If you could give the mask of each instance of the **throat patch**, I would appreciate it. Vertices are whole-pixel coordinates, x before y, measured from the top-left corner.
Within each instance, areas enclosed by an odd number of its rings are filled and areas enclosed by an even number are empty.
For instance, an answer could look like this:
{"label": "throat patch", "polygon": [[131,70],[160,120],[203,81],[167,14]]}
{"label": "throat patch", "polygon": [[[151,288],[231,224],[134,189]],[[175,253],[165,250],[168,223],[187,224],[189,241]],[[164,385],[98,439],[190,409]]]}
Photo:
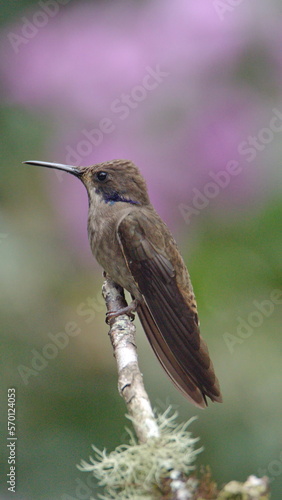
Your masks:
{"label": "throat patch", "polygon": [[103,196],[105,203],[110,203],[108,204],[112,205],[117,202],[121,202],[128,203],[136,205],[140,205],[140,203],[134,200],[129,199],[124,197],[118,193],[116,192],[113,192],[109,193],[103,193]]}

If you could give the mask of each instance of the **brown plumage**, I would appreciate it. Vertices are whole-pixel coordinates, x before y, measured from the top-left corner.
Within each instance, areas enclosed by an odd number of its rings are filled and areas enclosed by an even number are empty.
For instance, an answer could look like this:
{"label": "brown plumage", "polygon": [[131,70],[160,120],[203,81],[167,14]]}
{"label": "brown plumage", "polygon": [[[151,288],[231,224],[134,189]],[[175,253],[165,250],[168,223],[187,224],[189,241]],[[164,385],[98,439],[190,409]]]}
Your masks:
{"label": "brown plumage", "polygon": [[200,334],[195,297],[187,269],[169,229],[156,212],[149,200],[145,181],[134,164],[126,160],[115,160],[89,167],[76,167],[40,162],[25,162],[32,164],[65,170],[79,177],[87,189],[89,200],[88,233],[92,251],[97,260],[112,279],[131,293],[137,312],[144,330],[153,349],[163,367],[180,391],[197,406],[203,408],[207,403],[206,397],[218,402],[222,401],[219,386],[206,345]]}

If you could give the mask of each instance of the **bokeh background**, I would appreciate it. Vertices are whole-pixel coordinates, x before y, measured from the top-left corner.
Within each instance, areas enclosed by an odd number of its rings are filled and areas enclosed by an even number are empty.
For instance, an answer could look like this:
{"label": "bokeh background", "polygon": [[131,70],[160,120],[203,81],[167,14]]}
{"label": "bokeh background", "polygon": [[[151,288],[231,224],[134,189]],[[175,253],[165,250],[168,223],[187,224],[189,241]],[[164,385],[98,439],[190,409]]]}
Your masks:
{"label": "bokeh background", "polygon": [[[282,190],[281,175],[282,101],[281,2],[270,0],[266,2],[238,2],[199,0],[110,2],[106,1],[1,1],[1,75],[0,292],[2,361],[1,394],[1,498],[7,498],[6,400],[8,387],[17,388],[17,500],[87,499],[98,495],[93,481],[75,466],[91,454],[91,444],[110,450],[125,440],[125,407],[117,392],[115,366],[104,320],[105,311],[100,295],[103,274],[91,255],[86,233],[87,199],[83,186],[72,176],[20,164],[25,160],[41,160],[86,165],[117,158],[133,159],[147,180],[152,201],[175,235],[190,271],[198,302],[202,333],[208,343],[223,391],[224,403],[199,412],[177,392],[159,366],[140,327],[138,331],[138,350],[145,383],[154,406],[163,411],[169,403],[178,411],[180,421],[199,415],[191,430],[205,448],[196,464],[209,464],[219,485],[232,479],[245,480],[249,474],[269,475],[274,500],[281,499],[282,467],[281,409],[281,300]],[[75,332],[66,346],[54,347],[54,338],[67,328]]]}

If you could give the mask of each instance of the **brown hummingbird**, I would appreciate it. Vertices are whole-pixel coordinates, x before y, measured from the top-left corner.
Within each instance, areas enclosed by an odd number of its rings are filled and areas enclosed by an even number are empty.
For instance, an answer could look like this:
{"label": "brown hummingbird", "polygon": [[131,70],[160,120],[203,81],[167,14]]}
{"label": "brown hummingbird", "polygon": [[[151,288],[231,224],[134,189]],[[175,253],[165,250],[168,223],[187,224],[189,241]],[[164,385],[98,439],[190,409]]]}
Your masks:
{"label": "brown hummingbird", "polygon": [[222,401],[218,380],[215,375],[213,365],[209,355],[207,346],[200,334],[196,302],[189,274],[172,235],[151,204],[148,196],[146,184],[138,169],[130,160],[114,160],[87,167],[82,167],[35,161],[27,161],[23,163],[63,170],[76,176],[82,181],[87,190],[89,200],[88,233],[92,251],[98,262],[112,279],[131,294],[133,300],[127,308],[110,313],[109,316],[116,316],[123,313],[137,312],[144,330],[153,349],[162,366],[179,390],[198,407],[203,408],[207,405],[207,397],[216,402]]}

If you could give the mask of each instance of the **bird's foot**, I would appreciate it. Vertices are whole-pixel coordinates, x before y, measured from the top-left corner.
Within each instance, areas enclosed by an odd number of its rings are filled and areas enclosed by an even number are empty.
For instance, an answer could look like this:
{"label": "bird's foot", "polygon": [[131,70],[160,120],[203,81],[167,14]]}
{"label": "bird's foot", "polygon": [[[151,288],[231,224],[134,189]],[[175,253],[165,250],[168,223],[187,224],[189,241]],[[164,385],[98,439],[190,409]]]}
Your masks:
{"label": "bird's foot", "polygon": [[138,303],[139,302],[135,299],[127,306],[116,311],[108,311],[106,314],[106,322],[107,324],[111,324],[112,320],[117,317],[124,314],[128,315],[131,321],[135,320],[135,316],[132,312],[136,310]]}

